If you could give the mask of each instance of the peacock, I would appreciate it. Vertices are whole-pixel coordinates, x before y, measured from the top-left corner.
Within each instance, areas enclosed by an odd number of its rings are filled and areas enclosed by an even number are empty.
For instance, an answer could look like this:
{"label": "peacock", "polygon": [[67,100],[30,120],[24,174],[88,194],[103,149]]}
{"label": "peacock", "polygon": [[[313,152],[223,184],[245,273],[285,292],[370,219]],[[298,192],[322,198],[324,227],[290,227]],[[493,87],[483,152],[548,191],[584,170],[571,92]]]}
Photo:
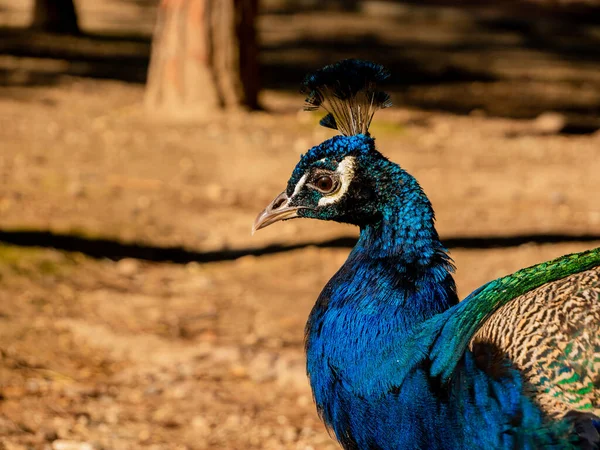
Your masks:
{"label": "peacock", "polygon": [[600,248],[565,256],[524,269],[485,284],[459,303],[453,275],[454,265],[435,228],[433,207],[415,178],[377,151],[369,126],[376,110],[390,106],[390,96],[377,88],[390,74],[379,64],[357,60],[345,60],[321,69],[305,78],[306,110],[322,107],[328,112],[320,123],[341,133],[304,153],[294,169],[285,190],[255,218],[253,231],[282,220],[303,217],[358,225],[361,234],[344,264],[324,287],[309,316],[305,332],[307,371],[319,414],[344,449],[600,449]]}

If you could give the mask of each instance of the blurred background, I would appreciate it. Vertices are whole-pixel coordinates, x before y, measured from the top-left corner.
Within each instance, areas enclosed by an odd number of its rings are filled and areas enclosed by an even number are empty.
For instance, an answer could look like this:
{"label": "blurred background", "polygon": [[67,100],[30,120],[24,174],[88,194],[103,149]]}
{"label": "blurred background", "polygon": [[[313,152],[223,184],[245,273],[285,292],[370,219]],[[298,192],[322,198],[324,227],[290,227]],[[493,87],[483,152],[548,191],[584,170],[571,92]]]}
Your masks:
{"label": "blurred background", "polygon": [[0,0],[0,450],[200,449],[338,449],[317,417],[304,371],[303,326],[320,289],[344,261],[357,235],[353,227],[306,221],[287,221],[249,236],[254,217],[283,189],[300,154],[333,134],[317,125],[321,115],[303,112],[299,86],[306,73],[346,57],[366,58],[386,65],[393,73],[388,87],[395,106],[377,114],[372,129],[380,150],[418,178],[434,204],[439,230],[458,267],[456,275],[461,297],[486,281],[543,260],[600,245],[600,1],[509,1],[251,0]]}

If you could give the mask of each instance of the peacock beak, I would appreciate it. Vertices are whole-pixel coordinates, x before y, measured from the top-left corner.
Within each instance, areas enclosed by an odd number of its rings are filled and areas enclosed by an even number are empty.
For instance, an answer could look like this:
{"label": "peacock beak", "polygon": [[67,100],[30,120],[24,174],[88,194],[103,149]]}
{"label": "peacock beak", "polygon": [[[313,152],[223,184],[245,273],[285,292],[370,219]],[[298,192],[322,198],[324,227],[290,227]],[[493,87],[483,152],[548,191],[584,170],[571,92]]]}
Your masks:
{"label": "peacock beak", "polygon": [[254,222],[252,229],[252,235],[258,230],[279,221],[298,217],[298,213],[299,207],[293,206],[289,206],[290,199],[284,191],[275,198],[257,217]]}

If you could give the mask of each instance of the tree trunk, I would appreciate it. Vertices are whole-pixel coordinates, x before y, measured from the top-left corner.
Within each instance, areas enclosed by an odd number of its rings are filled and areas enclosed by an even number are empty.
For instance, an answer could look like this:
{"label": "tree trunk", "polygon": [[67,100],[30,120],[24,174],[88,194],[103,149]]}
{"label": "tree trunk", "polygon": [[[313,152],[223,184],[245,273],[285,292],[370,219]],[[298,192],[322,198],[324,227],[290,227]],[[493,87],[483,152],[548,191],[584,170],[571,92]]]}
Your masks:
{"label": "tree trunk", "polygon": [[42,31],[67,34],[79,34],[79,30],[78,21],[75,6],[72,0],[35,0],[33,20],[31,27]]}
{"label": "tree trunk", "polygon": [[153,42],[146,92],[146,104],[149,109],[175,114],[206,114],[220,108],[257,108],[258,85],[258,67],[255,22],[259,0],[161,0]]}

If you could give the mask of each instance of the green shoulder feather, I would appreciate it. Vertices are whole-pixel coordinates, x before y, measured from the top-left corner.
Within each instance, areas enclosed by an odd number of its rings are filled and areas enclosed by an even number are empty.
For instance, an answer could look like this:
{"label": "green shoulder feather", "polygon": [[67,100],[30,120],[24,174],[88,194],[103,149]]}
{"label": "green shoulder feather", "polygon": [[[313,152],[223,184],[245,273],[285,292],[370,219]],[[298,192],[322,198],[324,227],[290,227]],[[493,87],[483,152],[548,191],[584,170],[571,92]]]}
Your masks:
{"label": "green shoulder feather", "polygon": [[[600,265],[600,248],[566,256],[527,268],[490,282],[475,291],[459,304],[419,325],[417,329],[402,342],[400,352],[397,342],[390,343],[389,347],[381,349],[382,359],[365,368],[365,380],[372,380],[362,384],[364,391],[360,394],[367,395],[387,389],[391,386],[400,386],[407,375],[426,360],[431,361],[431,375],[446,380],[450,378],[476,332],[495,311],[512,300],[540,286],[592,268]],[[393,374],[391,378],[384,380],[376,375],[383,372]]]}
{"label": "green shoulder feather", "polygon": [[579,253],[566,255],[553,260],[522,269],[510,275],[489,282],[472,293],[460,303],[443,315],[447,315],[447,319],[438,330],[437,336],[430,347],[429,356],[432,362],[431,370],[432,376],[440,376],[444,379],[448,379],[479,327],[498,309],[512,300],[547,283],[553,282],[577,273],[585,271],[600,265],[600,247],[595,249]]}

